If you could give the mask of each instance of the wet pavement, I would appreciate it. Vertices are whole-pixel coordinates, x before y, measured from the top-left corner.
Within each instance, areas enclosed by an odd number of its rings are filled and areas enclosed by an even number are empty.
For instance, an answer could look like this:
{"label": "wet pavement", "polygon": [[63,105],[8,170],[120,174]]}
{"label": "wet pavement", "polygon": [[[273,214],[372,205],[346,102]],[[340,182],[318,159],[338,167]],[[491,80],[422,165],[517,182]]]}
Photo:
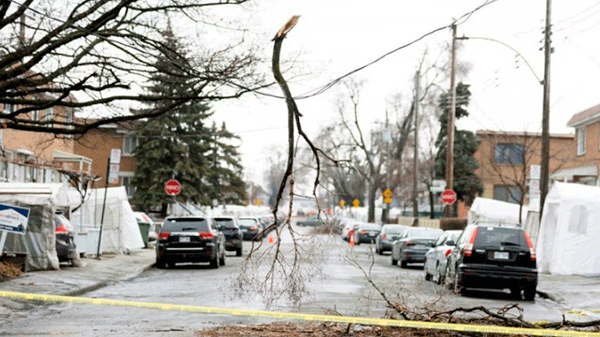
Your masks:
{"label": "wet pavement", "polygon": [[[564,313],[568,319],[588,320],[595,313],[589,312],[584,316],[577,310],[579,303],[592,309],[600,300],[590,289],[575,291],[585,284],[569,285],[556,279],[546,279],[544,284],[549,288],[561,289],[567,298],[560,302],[538,297],[532,302],[512,298],[509,292],[471,291],[465,296],[458,296],[431,282],[424,281],[422,267],[418,265],[403,268],[391,265],[389,255],[381,256],[373,254],[368,244],[352,247],[337,237],[309,235],[311,228],[295,228],[302,234],[297,240],[305,255],[310,255],[310,261],[302,261],[304,270],[311,270],[304,275],[309,294],[303,297],[298,305],[291,304],[284,295],[268,299],[258,291],[249,291],[241,297],[235,296],[236,285],[235,280],[243,260],[250,248],[250,242],[245,242],[244,257],[236,257],[229,252],[226,266],[213,270],[204,264],[182,264],[170,269],[146,268],[153,263],[154,253],[150,249],[130,256],[117,257],[64,272],[73,274],[57,283],[57,271],[29,273],[36,276],[25,277],[0,284],[0,290],[6,290],[69,294],[88,291],[86,297],[189,305],[323,314],[335,312],[340,314],[380,317],[386,314],[386,303],[364,275],[369,275],[375,284],[394,301],[401,301],[409,306],[442,310],[457,307],[483,306],[497,308],[516,301],[524,310],[524,318],[530,320],[561,320]],[[37,335],[41,334],[95,336],[111,334],[143,336],[173,335],[189,336],[202,329],[223,324],[254,324],[270,321],[264,318],[192,313],[176,311],[63,303],[46,303],[11,301],[0,313],[0,335]],[[293,244],[290,235],[284,232],[281,246],[285,257],[291,261]],[[93,288],[93,282],[84,277],[86,268],[96,274],[95,283],[103,286],[98,289]],[[260,253],[275,245],[265,239]],[[582,296],[580,303],[570,302],[577,296]],[[266,264],[257,269],[264,273]]]}

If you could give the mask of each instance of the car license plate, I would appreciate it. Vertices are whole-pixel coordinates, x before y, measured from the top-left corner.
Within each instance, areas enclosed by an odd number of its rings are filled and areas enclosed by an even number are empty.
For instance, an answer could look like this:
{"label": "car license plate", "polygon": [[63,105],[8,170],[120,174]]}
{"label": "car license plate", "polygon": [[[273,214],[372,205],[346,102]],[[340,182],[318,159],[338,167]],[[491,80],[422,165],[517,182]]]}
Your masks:
{"label": "car license plate", "polygon": [[190,242],[190,237],[184,236],[180,237],[179,238],[179,242]]}
{"label": "car license plate", "polygon": [[509,258],[509,253],[507,252],[494,252],[494,259],[508,260]]}

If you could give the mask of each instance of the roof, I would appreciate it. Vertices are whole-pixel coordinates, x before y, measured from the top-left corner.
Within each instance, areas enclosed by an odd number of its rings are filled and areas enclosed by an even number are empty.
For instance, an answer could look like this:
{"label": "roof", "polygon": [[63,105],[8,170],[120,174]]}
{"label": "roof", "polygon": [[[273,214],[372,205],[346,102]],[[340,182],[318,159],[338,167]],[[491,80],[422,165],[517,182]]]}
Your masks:
{"label": "roof", "polygon": [[566,126],[573,127],[579,126],[589,121],[600,117],[600,104],[594,106],[573,115],[569,121]]}
{"label": "roof", "polygon": [[[481,130],[476,131],[476,135],[481,136],[495,136],[502,137],[500,136],[509,137],[521,137],[525,136],[532,137],[541,137],[541,133],[533,132],[526,132],[504,131]],[[549,135],[550,138],[566,138],[570,139],[574,138],[574,134],[566,134],[554,133]]]}

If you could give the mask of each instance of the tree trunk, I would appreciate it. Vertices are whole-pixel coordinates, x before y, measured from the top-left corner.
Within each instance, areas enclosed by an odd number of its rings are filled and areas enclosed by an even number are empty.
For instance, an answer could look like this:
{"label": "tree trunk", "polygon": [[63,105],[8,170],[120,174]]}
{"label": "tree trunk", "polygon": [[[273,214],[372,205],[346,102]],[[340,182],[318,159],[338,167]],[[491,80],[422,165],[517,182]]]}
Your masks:
{"label": "tree trunk", "polygon": [[434,219],[435,217],[434,199],[434,194],[431,190],[431,186],[429,189],[429,195],[430,213],[430,219]]}
{"label": "tree trunk", "polygon": [[389,216],[389,209],[387,205],[385,205],[382,209],[382,213],[381,220],[383,224],[385,224],[389,222],[388,220]]}
{"label": "tree trunk", "polygon": [[369,187],[368,198],[368,222],[375,222],[375,200],[376,196],[377,186],[376,184],[371,183]]}

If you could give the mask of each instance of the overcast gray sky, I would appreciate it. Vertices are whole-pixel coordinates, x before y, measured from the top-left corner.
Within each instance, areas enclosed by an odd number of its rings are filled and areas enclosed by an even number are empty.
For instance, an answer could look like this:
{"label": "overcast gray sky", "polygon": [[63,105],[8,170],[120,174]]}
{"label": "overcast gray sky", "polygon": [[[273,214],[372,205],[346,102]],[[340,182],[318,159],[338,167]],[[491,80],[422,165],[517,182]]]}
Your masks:
{"label": "overcast gray sky", "polygon": [[[297,58],[297,72],[304,75],[291,81],[291,91],[297,95],[319,86],[390,51],[432,30],[445,25],[484,2],[472,0],[422,0],[418,1],[382,0],[371,1],[327,0],[263,0],[239,10],[232,10],[228,13],[247,23],[247,37],[261,42],[265,46],[265,67],[270,61],[271,39],[279,28],[293,15],[302,15],[296,27],[289,33],[283,47],[283,57]],[[509,48],[493,42],[469,40],[464,42],[459,55],[460,60],[471,64],[471,70],[462,81],[471,85],[472,99],[469,109],[471,116],[460,123],[459,127],[472,130],[485,129],[519,131],[541,131],[542,87],[528,68]],[[600,102],[596,83],[600,75],[600,46],[597,42],[600,35],[600,0],[553,0],[553,39],[550,132],[573,133],[565,124],[573,114]],[[504,42],[520,52],[530,63],[538,77],[543,77],[543,54],[542,48],[545,0],[500,0],[475,13],[458,28],[458,35],[492,38]],[[261,182],[266,148],[272,144],[286,145],[286,108],[283,100],[248,96],[238,101],[219,103],[214,106],[217,113],[215,119],[227,122],[230,129],[242,137],[242,151],[247,177]],[[450,30],[443,30],[410,47],[396,53],[358,73],[356,77],[366,80],[362,101],[364,114],[360,116],[366,130],[374,120],[384,120],[386,99],[396,92],[410,98],[413,76],[418,60],[424,49],[439,50],[441,45],[450,41]],[[299,101],[305,127],[310,135],[315,135],[322,125],[338,118],[334,103],[342,88],[335,87],[325,93],[310,99]],[[270,92],[280,94],[279,88],[275,87]]]}

